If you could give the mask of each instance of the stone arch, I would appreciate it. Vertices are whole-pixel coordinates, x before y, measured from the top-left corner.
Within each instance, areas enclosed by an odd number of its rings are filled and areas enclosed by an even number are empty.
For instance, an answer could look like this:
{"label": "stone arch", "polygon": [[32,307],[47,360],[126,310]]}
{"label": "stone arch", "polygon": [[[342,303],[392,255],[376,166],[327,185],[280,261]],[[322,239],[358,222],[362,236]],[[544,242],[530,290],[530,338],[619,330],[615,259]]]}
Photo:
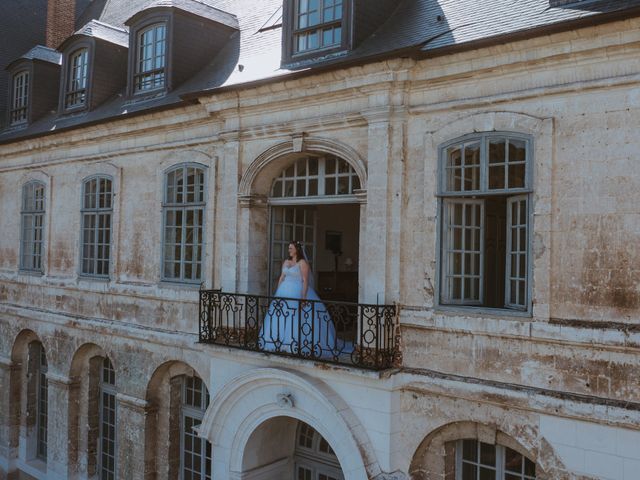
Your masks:
{"label": "stone arch", "polygon": [[241,478],[244,452],[251,435],[263,423],[275,417],[289,417],[305,422],[319,432],[333,448],[340,463],[346,480],[353,480],[374,477],[380,473],[380,468],[365,430],[347,404],[325,384],[298,372],[269,368],[260,368],[237,378],[222,388],[212,401],[201,426],[201,434],[210,440],[216,453],[214,457],[213,476],[220,478]]}
{"label": "stone arch", "polygon": [[541,450],[532,446],[527,447],[510,435],[500,430],[494,425],[487,425],[471,421],[459,421],[440,426],[427,435],[418,447],[412,458],[409,470],[410,479],[417,480],[454,479],[455,451],[451,443],[463,439],[474,439],[488,444],[505,446],[536,462],[536,477],[541,480],[550,479],[548,475],[550,459],[541,462]]}
{"label": "stone arch", "polygon": [[[70,365],[68,377],[70,382],[69,395],[69,420],[67,436],[69,444],[68,455],[68,464],[81,472],[85,472],[90,476],[96,474],[99,428],[98,422],[100,369],[103,357],[109,358],[113,364],[113,358],[101,347],[93,343],[84,343],[74,351]],[[84,428],[78,428],[81,424]]]}
{"label": "stone arch", "polygon": [[9,451],[14,450],[14,457],[18,455],[18,450],[25,452],[26,458],[32,458],[36,456],[37,442],[37,403],[38,375],[28,375],[32,372],[39,372],[39,366],[40,362],[39,351],[32,348],[36,342],[40,344],[48,361],[51,357],[51,351],[45,339],[39,337],[35,331],[28,329],[23,329],[16,335],[11,352],[11,358],[12,368],[9,388],[11,401],[9,406],[10,418],[8,435],[9,439]]}
{"label": "stone arch", "polygon": [[[27,409],[26,400],[28,392],[27,378],[29,345],[35,341],[41,342],[41,340],[33,330],[27,329],[22,329],[15,337],[11,346],[10,355],[9,372],[9,381],[8,385],[9,391],[9,404],[5,406],[8,410],[7,439],[7,449],[6,454],[7,458],[17,458],[21,440],[21,428],[22,426],[26,432],[28,419],[26,417]],[[26,441],[25,437],[21,441]]]}
{"label": "stone arch", "polygon": [[29,329],[25,329],[20,331],[15,338],[11,353],[11,359],[14,364],[22,365],[27,356],[28,350],[28,345],[34,341],[38,341],[42,343],[42,341],[34,331]]}
{"label": "stone arch", "polygon": [[242,176],[238,190],[238,194],[241,199],[256,195],[263,196],[268,195],[272,180],[294,159],[309,154],[332,154],[348,162],[354,169],[360,180],[361,190],[367,190],[367,172],[365,162],[357,151],[351,147],[341,142],[321,137],[305,137],[300,136],[274,145],[263,152],[252,162]]}
{"label": "stone arch", "polygon": [[181,384],[179,380],[183,376],[195,376],[200,378],[209,390],[208,379],[202,376],[192,367],[183,361],[177,360],[170,360],[159,365],[153,373],[147,385],[146,394],[147,409],[149,413],[145,418],[145,475],[157,475],[161,478],[178,478],[180,455],[179,412],[180,404]]}

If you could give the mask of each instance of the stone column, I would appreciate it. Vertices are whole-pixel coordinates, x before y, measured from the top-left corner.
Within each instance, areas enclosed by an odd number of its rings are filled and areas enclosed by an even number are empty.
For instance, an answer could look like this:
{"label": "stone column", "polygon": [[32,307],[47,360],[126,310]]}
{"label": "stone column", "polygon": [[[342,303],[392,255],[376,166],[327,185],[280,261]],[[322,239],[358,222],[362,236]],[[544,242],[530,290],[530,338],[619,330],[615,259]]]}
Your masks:
{"label": "stone column", "polygon": [[242,251],[238,242],[238,196],[239,174],[238,166],[240,151],[240,144],[237,131],[228,131],[220,135],[224,143],[223,153],[219,167],[218,200],[218,212],[216,226],[216,274],[214,280],[214,287],[220,286],[224,292],[235,292],[238,288],[239,253]]}
{"label": "stone column", "polygon": [[19,429],[20,397],[20,384],[19,379],[20,371],[20,367],[12,362],[9,358],[0,357],[0,478],[5,478],[12,480],[16,478],[15,461],[18,455]]}
{"label": "stone column", "polygon": [[367,160],[368,172],[366,217],[364,221],[364,230],[361,245],[363,249],[360,255],[360,281],[362,285],[362,295],[361,302],[374,304],[386,302],[388,281],[387,274],[387,257],[390,225],[389,223],[390,195],[388,183],[389,171],[389,159],[391,151],[390,134],[391,130],[389,108],[381,108],[364,112],[368,122],[368,149]]}
{"label": "stone column", "polygon": [[77,419],[79,382],[51,373],[47,373],[48,389],[47,442],[47,478],[52,480],[59,479],[67,479],[71,477],[76,465],[77,453],[75,449],[77,445]]}
{"label": "stone column", "polygon": [[130,480],[145,480],[149,469],[146,462],[148,458],[145,454],[146,445],[145,438],[145,427],[147,423],[147,416],[152,413],[148,402],[119,392],[116,397],[117,409],[116,413],[117,431],[117,453],[116,466],[118,478]]}

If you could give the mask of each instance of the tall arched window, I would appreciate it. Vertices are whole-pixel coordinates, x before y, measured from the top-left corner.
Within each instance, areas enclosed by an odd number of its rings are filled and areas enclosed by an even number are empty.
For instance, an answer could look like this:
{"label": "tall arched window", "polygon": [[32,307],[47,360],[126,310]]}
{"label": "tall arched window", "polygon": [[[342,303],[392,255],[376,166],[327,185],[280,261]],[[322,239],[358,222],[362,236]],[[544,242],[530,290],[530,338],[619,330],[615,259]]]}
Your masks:
{"label": "tall arched window", "polygon": [[45,195],[45,186],[42,182],[32,181],[24,185],[22,189],[21,234],[21,251],[20,268],[23,270],[41,272],[42,268],[43,241],[44,231]]}
{"label": "tall arched window", "polygon": [[65,100],[64,102],[65,108],[72,108],[85,105],[88,80],[88,48],[83,48],[70,54],[68,60],[67,81],[65,91]]}
{"label": "tall arched window", "polygon": [[97,176],[85,180],[83,184],[82,227],[81,274],[102,277],[109,277],[112,230],[113,196],[112,181],[110,177],[102,176]]}
{"label": "tall arched window", "polygon": [[212,447],[209,441],[198,436],[193,428],[200,425],[210,401],[208,389],[202,380],[196,377],[185,376],[183,379],[181,400],[181,455],[180,480],[211,480],[212,476]]}
{"label": "tall arched window", "polygon": [[47,377],[48,367],[45,350],[39,341],[32,341],[28,347],[27,388],[27,441],[29,458],[37,458],[46,462],[48,448],[48,381]]}
{"label": "tall arched window", "polygon": [[105,357],[102,363],[100,378],[99,428],[99,434],[98,453],[100,480],[114,480],[117,478],[116,467],[116,434],[117,430],[116,415],[116,396],[115,371],[109,359]]}
{"label": "tall arched window", "polygon": [[165,173],[165,183],[163,208],[164,228],[162,280],[190,283],[200,283],[202,276],[205,193],[205,173],[204,168],[193,164],[185,164],[173,168]]}
{"label": "tall arched window", "polygon": [[137,92],[162,88],[165,86],[166,43],[166,24],[161,23],[150,26],[138,33],[136,59],[134,79],[135,92]]}
{"label": "tall arched window", "polygon": [[532,190],[532,139],[523,134],[490,132],[482,134],[473,134],[452,141],[440,147],[439,195],[441,199],[440,232],[440,264],[439,301],[441,305],[470,306],[527,310],[530,305],[530,231],[530,194]]}

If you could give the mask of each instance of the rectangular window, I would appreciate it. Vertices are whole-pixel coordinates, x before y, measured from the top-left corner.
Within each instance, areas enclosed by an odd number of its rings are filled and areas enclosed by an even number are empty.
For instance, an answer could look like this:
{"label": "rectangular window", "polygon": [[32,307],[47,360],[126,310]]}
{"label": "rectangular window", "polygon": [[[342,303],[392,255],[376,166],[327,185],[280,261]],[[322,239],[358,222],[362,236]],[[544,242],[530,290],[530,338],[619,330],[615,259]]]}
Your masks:
{"label": "rectangular window", "polygon": [[29,182],[23,187],[22,194],[21,229],[21,255],[20,266],[22,270],[38,272],[42,272],[43,237],[44,233],[45,193],[45,187],[42,183],[36,182]]}
{"label": "rectangular window", "polygon": [[166,39],[166,24],[158,24],[147,28],[138,35],[136,67],[136,73],[134,77],[135,92],[158,89],[165,87]]}
{"label": "rectangular window", "polygon": [[88,49],[82,49],[70,55],[69,60],[67,83],[65,97],[65,108],[72,108],[82,106],[86,103],[86,94],[88,79]]}
{"label": "rectangular window", "polygon": [[47,457],[47,446],[48,398],[48,378],[47,380],[48,365],[44,349],[40,343],[38,351],[39,359],[37,397],[37,447],[36,454],[39,459],[46,461]]}
{"label": "rectangular window", "polygon": [[194,427],[198,427],[201,423],[205,412],[210,400],[208,391],[201,379],[194,377],[184,377],[182,392],[182,426],[181,445],[182,449],[181,462],[181,480],[212,480],[212,447],[210,443],[196,434]]}
{"label": "rectangular window", "polygon": [[81,274],[105,277],[109,277],[111,240],[112,200],[113,195],[111,179],[104,177],[97,177],[85,181],[83,185],[82,233]]}
{"label": "rectangular window", "polygon": [[26,70],[17,74],[13,77],[12,96],[12,100],[10,112],[10,123],[13,125],[18,125],[27,121],[28,106],[29,74]]}
{"label": "rectangular window", "polygon": [[204,169],[192,166],[182,166],[168,172],[165,176],[164,228],[163,275],[164,280],[198,283],[202,275],[205,191]]}
{"label": "rectangular window", "polygon": [[343,15],[343,0],[295,0],[294,52],[298,53],[335,47],[339,47],[342,43]]}
{"label": "rectangular window", "polygon": [[529,305],[529,248],[530,243],[529,224],[529,211],[531,148],[529,138],[491,133],[470,136],[451,142],[440,149],[440,179],[439,183],[440,209],[440,281],[439,288],[441,305],[460,305],[527,310]]}
{"label": "rectangular window", "polygon": [[471,200],[446,199],[444,207],[444,222],[445,222],[443,239],[444,251],[444,293],[447,303],[466,304],[480,304],[483,297],[482,270],[483,262],[484,204],[483,200]]}
{"label": "rectangular window", "polygon": [[100,480],[116,480],[116,474],[116,399],[115,372],[111,363],[108,358],[104,358],[102,368],[100,390],[100,400],[99,423],[100,427],[99,444]]}

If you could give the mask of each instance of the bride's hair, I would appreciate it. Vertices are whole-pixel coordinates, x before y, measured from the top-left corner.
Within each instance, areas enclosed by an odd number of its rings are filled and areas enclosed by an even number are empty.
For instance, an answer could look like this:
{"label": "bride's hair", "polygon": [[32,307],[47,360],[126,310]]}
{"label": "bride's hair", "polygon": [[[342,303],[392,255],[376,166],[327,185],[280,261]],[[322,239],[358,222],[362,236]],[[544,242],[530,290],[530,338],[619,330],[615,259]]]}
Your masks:
{"label": "bride's hair", "polygon": [[[299,261],[305,258],[302,247],[302,244],[298,241],[292,241],[288,243],[295,246],[296,251],[297,261]],[[289,257],[289,260],[292,260],[292,257]]]}

